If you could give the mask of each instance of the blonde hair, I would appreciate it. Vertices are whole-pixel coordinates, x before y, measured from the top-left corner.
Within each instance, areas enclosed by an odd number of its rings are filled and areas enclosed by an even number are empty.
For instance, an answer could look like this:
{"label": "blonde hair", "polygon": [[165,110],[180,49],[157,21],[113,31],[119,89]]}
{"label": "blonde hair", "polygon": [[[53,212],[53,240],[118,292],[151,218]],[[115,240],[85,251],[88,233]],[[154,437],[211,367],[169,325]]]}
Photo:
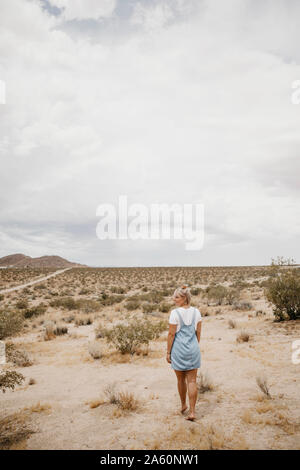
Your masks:
{"label": "blonde hair", "polygon": [[182,285],[182,286],[176,289],[174,293],[174,297],[178,295],[179,296],[183,298],[185,298],[185,303],[189,305],[191,301],[191,295],[190,290],[187,285]]}

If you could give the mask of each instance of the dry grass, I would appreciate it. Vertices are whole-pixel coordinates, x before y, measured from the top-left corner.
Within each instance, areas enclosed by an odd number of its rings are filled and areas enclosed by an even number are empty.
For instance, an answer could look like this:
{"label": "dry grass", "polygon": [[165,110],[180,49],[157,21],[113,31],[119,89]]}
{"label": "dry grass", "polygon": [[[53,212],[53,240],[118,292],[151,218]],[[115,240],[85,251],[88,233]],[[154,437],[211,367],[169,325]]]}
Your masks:
{"label": "dry grass", "polygon": [[85,403],[92,409],[94,409],[106,403],[107,402],[103,399],[94,399],[96,400],[92,400],[88,402]]}
{"label": "dry grass", "polygon": [[27,408],[24,408],[24,410],[29,411],[32,413],[45,413],[49,414],[51,411],[52,407],[50,404],[44,403],[46,404],[42,404],[39,402]]}
{"label": "dry grass", "polygon": [[209,391],[213,391],[215,387],[208,374],[200,372],[199,376],[197,376],[197,387],[198,393],[199,395],[205,393]]}
{"label": "dry grass", "polygon": [[265,394],[267,398],[271,398],[270,392],[269,389],[269,385],[266,377],[260,377],[260,376],[256,378],[256,382],[260,390]]}
{"label": "dry grass", "polygon": [[229,318],[228,323],[229,328],[234,329],[236,328],[236,321],[235,321],[231,319],[230,320]]}
{"label": "dry grass", "polygon": [[98,360],[96,359],[100,359],[102,356],[103,355],[101,345],[95,341],[95,342],[89,344],[88,349],[88,351],[92,358]]}
{"label": "dry grass", "polygon": [[135,396],[132,392],[124,391],[118,391],[115,383],[110,383],[112,384],[108,384],[104,390],[104,392],[107,397],[109,403],[112,404],[117,405],[121,410],[126,411],[135,411],[140,407],[140,402]]}
{"label": "dry grass", "polygon": [[172,426],[168,433],[163,433],[160,437],[160,439],[150,440],[145,440],[144,444],[147,449],[168,449],[172,450],[176,449],[189,450],[218,450],[241,449],[248,449],[248,445],[243,437],[240,436],[239,432],[234,431],[230,433],[224,431],[222,427],[210,423],[206,424],[198,424],[195,422]]}
{"label": "dry grass", "polygon": [[249,342],[250,337],[249,333],[245,331],[241,331],[237,337],[236,340],[238,343]]}
{"label": "dry grass", "polygon": [[124,391],[123,391],[119,393],[117,405],[123,410],[128,411],[135,411],[139,408],[140,404],[139,400],[138,400],[132,392]]}
{"label": "dry grass", "polygon": [[23,409],[23,411],[12,414],[4,417],[0,419],[0,450],[6,450],[11,448],[11,446],[15,445],[21,441],[28,438],[34,431],[28,426],[28,414]]}

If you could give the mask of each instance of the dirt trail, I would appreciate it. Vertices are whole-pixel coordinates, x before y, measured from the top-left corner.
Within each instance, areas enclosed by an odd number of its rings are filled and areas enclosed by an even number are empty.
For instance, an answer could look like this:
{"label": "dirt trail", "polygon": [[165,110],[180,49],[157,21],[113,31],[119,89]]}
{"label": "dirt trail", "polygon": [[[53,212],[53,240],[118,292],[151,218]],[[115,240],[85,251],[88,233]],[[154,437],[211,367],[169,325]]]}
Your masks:
{"label": "dirt trail", "polygon": [[29,286],[42,282],[48,279],[64,272],[68,270],[72,269],[72,267],[68,267],[70,268],[65,268],[57,271],[41,278],[33,280],[23,284],[9,288],[1,290],[0,289],[0,294],[3,294],[11,292],[22,289]]}

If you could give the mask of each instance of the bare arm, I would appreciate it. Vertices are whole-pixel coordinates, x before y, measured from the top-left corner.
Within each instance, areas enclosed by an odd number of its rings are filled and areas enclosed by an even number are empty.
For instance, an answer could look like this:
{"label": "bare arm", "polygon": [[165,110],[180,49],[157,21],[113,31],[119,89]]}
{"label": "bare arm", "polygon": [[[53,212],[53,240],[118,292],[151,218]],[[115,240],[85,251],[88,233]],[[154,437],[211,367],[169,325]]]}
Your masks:
{"label": "bare arm", "polygon": [[171,351],[173,344],[177,328],[177,325],[175,324],[169,324],[169,330],[167,340],[167,362],[171,363],[170,356]]}
{"label": "bare arm", "polygon": [[200,342],[201,332],[202,325],[202,321],[199,321],[197,325],[197,329],[196,332],[198,343]]}

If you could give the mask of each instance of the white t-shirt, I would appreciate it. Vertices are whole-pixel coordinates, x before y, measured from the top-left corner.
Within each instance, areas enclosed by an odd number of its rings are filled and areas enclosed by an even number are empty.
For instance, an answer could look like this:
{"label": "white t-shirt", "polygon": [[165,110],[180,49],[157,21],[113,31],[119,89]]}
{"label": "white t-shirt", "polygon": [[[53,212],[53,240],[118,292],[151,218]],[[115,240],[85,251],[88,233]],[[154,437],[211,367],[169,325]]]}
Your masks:
{"label": "white t-shirt", "polygon": [[177,326],[177,333],[180,329],[180,321],[178,316],[176,310],[178,310],[180,314],[183,321],[186,325],[190,325],[192,322],[193,314],[195,309],[195,330],[197,329],[197,325],[199,321],[202,321],[202,317],[200,311],[195,307],[190,306],[192,307],[187,308],[179,307],[177,309],[173,309],[170,314],[169,321],[170,324],[176,324]]}

